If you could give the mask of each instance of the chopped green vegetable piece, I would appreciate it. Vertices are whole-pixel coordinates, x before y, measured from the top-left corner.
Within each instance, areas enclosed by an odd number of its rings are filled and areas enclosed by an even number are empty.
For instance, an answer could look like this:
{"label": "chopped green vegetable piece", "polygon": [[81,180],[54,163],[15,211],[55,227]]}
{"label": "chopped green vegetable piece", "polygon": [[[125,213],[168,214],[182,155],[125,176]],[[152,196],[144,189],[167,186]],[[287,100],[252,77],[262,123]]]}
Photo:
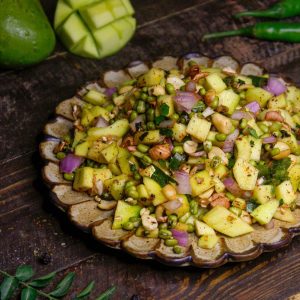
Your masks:
{"label": "chopped green vegetable piece", "polygon": [[252,136],[257,139],[260,137],[258,136],[257,133],[255,129],[249,127],[248,130],[251,136]]}
{"label": "chopped green vegetable piece", "polygon": [[252,84],[256,87],[263,87],[267,85],[268,79],[269,78],[262,77],[251,75],[247,76],[250,77],[252,80]]}
{"label": "chopped green vegetable piece", "polygon": [[246,211],[249,213],[251,213],[255,208],[259,206],[260,205],[253,200],[249,200],[251,201],[247,201],[246,207]]}
{"label": "chopped green vegetable piece", "polygon": [[173,131],[171,129],[167,128],[160,128],[159,133],[160,131],[160,134],[165,136],[168,137],[172,137],[173,133]]}
{"label": "chopped green vegetable piece", "polygon": [[205,110],[206,106],[204,102],[203,101],[199,101],[192,109],[192,112],[197,112],[195,113],[199,112],[203,112]]}
{"label": "chopped green vegetable piece", "polygon": [[171,170],[178,170],[182,162],[184,162],[186,158],[185,155],[177,153],[175,153],[175,155],[170,159],[169,166]]}
{"label": "chopped green vegetable piece", "polygon": [[170,108],[169,107],[166,103],[163,103],[160,107],[160,112],[162,116],[168,116]]}

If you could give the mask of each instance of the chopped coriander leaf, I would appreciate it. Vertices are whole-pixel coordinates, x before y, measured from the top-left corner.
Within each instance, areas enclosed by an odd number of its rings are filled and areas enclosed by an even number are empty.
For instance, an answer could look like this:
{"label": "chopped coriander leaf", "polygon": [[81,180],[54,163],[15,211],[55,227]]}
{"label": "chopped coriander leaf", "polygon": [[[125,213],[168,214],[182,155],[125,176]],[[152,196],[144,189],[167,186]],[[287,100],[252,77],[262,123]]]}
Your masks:
{"label": "chopped coriander leaf", "polygon": [[168,167],[167,166],[167,164],[166,160],[159,159],[158,161],[161,167],[162,166],[164,168]]}
{"label": "chopped coriander leaf", "polygon": [[254,76],[252,75],[247,76],[250,77],[252,80],[252,84],[256,87],[262,87],[267,85],[267,83],[268,79],[264,77]]}
{"label": "chopped coriander leaf", "polygon": [[228,163],[228,168],[231,169],[234,167],[235,161],[236,161],[234,157],[230,157]]}
{"label": "chopped coriander leaf", "polygon": [[245,81],[240,79],[238,79],[237,83],[243,85],[241,84],[245,84]]}
{"label": "chopped coriander leaf", "polygon": [[134,173],[135,172],[137,171],[137,168],[135,164],[129,163],[130,167],[130,171]]}
{"label": "chopped coriander leaf", "polygon": [[246,207],[246,211],[249,213],[254,212],[252,211],[260,205],[258,204],[253,200],[249,200],[251,201],[247,201]]}
{"label": "chopped coriander leaf", "polygon": [[163,103],[160,107],[160,112],[162,116],[168,116],[169,112],[169,106],[165,103]]}
{"label": "chopped coriander leaf", "polygon": [[155,116],[154,122],[157,126],[158,125],[165,119],[165,117],[161,115],[156,117]]}
{"label": "chopped coriander leaf", "polygon": [[173,131],[171,129],[167,128],[160,128],[159,133],[160,131],[160,134],[165,136],[168,137],[172,137],[173,133]]}
{"label": "chopped coriander leaf", "polygon": [[223,80],[227,86],[232,86],[234,83],[234,77],[233,76],[229,76],[223,79]]}
{"label": "chopped coriander leaf", "polygon": [[259,137],[257,134],[256,130],[250,127],[249,126],[248,130],[251,136],[255,137],[254,138],[258,139]]}
{"label": "chopped coriander leaf", "polygon": [[178,170],[182,162],[184,162],[186,158],[185,155],[180,154],[178,153],[174,153],[176,154],[172,157],[171,158],[169,164],[169,168],[172,170]]}
{"label": "chopped coriander leaf", "polygon": [[206,106],[204,102],[203,101],[199,101],[192,109],[193,112],[203,112],[205,110]]}
{"label": "chopped coriander leaf", "polygon": [[283,199],[280,199],[279,202],[279,206],[282,206],[284,203]]}

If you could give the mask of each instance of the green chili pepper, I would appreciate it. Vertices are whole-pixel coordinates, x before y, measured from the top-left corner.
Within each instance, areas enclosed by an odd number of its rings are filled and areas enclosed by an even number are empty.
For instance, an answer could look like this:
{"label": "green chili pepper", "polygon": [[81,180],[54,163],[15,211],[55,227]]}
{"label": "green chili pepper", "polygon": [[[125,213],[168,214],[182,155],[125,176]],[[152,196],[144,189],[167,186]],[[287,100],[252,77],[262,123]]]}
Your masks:
{"label": "green chili pepper", "polygon": [[266,10],[248,11],[241,12],[234,15],[237,18],[249,16],[258,17],[263,17],[281,19],[299,15],[300,13],[300,1],[298,0],[282,0],[284,1],[280,1]]}
{"label": "green chili pepper", "polygon": [[208,40],[208,39],[225,37],[232,36],[242,36],[255,37],[259,39],[269,40],[274,41],[280,41],[293,42],[295,43],[300,42],[300,23],[294,23],[272,22],[262,22],[254,25],[236,30],[214,33],[207,34],[203,36],[203,40]]}

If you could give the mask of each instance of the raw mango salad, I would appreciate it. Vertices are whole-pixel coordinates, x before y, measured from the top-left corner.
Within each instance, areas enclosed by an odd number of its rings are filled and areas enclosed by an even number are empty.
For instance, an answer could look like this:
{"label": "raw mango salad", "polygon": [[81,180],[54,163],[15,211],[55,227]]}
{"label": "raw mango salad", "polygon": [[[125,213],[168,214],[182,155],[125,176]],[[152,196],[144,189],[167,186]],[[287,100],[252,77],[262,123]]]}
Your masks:
{"label": "raw mango salad", "polygon": [[261,76],[243,76],[228,68],[221,69],[204,67],[190,61],[183,71],[175,69],[168,71],[153,67],[146,73],[119,86],[105,89],[88,89],[82,97],[86,104],[82,107],[73,105],[73,115],[75,119],[72,130],[54,150],[60,162],[60,169],[65,179],[72,182],[74,190],[89,193],[98,203],[99,210],[114,210],[112,230],[124,229],[140,237],[159,238],[176,253],[181,253],[191,234],[195,234],[199,239],[198,246],[210,250],[217,244],[221,234],[231,237],[238,237],[252,232],[254,223],[271,228],[275,219],[293,224],[300,177],[299,145],[300,131],[300,90],[279,78],[266,74]]}

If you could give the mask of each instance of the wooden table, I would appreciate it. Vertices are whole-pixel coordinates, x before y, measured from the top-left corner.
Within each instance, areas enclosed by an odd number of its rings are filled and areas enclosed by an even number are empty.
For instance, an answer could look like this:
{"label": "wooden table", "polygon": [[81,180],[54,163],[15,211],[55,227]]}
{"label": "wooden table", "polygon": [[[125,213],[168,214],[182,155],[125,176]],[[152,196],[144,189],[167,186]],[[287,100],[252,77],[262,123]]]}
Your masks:
{"label": "wooden table", "polygon": [[[41,163],[37,149],[43,126],[51,116],[57,103],[73,95],[78,87],[90,80],[95,79],[106,70],[123,67],[134,59],[150,60],[162,55],[170,55],[177,56],[186,52],[199,51],[211,57],[219,55],[232,55],[242,63],[250,61],[259,63],[272,72],[281,72],[291,78],[300,86],[300,45],[284,43],[267,42],[244,38],[230,38],[218,41],[202,43],[200,38],[205,32],[234,28],[244,24],[251,24],[253,20],[234,21],[230,14],[249,8],[264,8],[275,1],[217,0],[145,0],[141,1],[133,0],[139,25],[135,36],[127,46],[115,56],[98,61],[80,58],[67,53],[59,43],[54,54],[39,65],[19,71],[1,71],[0,76],[0,101],[1,109],[0,132],[0,263],[1,269],[13,272],[17,265],[24,263],[33,265],[39,274],[45,274],[50,271],[59,270],[62,275],[72,270],[76,271],[78,275],[75,288],[80,289],[93,279],[97,281],[96,293],[99,293],[113,284],[118,287],[114,299],[130,299],[135,293],[142,299],[231,299],[243,300],[250,299],[286,299],[300,292],[300,243],[297,237],[288,248],[272,253],[264,254],[254,261],[241,263],[232,263],[216,269],[174,268],[161,265],[157,263],[138,260],[120,252],[96,245],[94,241],[69,224],[64,215],[49,202],[47,191],[40,178]],[[52,19],[56,1],[43,0],[47,15]],[[49,265],[40,264],[39,256],[43,253],[51,254],[52,260]]]}

